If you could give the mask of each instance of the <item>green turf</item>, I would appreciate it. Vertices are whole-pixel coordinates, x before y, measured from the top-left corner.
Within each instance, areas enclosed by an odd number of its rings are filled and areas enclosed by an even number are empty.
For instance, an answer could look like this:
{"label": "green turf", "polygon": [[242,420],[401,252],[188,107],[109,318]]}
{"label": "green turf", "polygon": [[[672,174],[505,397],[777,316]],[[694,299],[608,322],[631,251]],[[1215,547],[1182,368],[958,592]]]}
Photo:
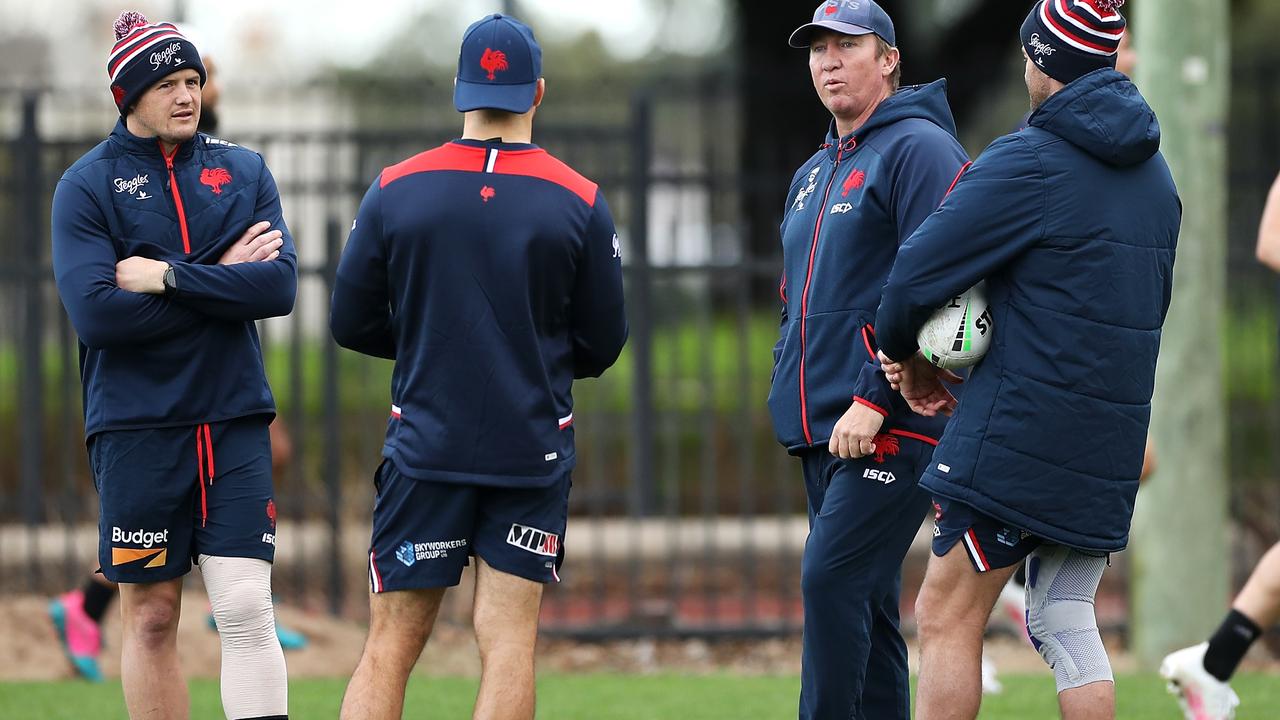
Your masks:
{"label": "green turf", "polygon": [[[539,677],[539,718],[561,720],[591,718],[595,720],[735,720],[794,717],[798,681],[796,677],[750,677],[726,675],[547,675]],[[96,685],[66,681],[35,683],[0,683],[0,718],[53,720],[64,719],[122,720],[126,717],[119,683]],[[1002,676],[1005,693],[985,698],[980,718],[1017,720],[1057,718],[1052,677],[1046,674]],[[477,681],[467,678],[414,676],[409,691],[404,717],[453,719],[469,717]],[[1163,684],[1154,674],[1122,675],[1119,685],[1118,717],[1128,720],[1172,720],[1179,717],[1173,699],[1164,692]],[[345,680],[297,680],[290,683],[291,718],[335,718]],[[1268,674],[1242,674],[1232,681],[1243,701],[1237,720],[1270,720],[1280,716],[1280,680]],[[191,686],[192,718],[222,718],[216,682],[195,680]]]}

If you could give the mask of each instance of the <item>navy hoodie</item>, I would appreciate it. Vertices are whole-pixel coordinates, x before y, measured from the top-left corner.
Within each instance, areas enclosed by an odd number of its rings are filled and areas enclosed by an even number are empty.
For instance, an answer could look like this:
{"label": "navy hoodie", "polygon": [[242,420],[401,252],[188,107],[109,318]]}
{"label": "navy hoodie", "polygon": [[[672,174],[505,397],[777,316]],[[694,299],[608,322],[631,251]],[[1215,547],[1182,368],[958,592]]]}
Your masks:
{"label": "navy hoodie", "polygon": [[1166,162],[1158,151],[1160,134],[1156,117],[1134,85],[1120,73],[1106,68],[1087,74],[1048,99],[1031,115],[1027,129],[998,139],[972,164],[943,204],[903,246],[886,285],[876,323],[886,355],[899,360],[916,352],[916,330],[943,301],[985,278],[995,326],[991,348],[965,383],[965,392],[921,483],[935,494],[963,502],[1003,522],[1060,544],[1095,551],[1118,551],[1126,545],[1143,456],[1162,324],[1169,306],[1181,206]]}
{"label": "navy hoodie", "polygon": [[[296,293],[296,252],[284,220],[276,185],[260,154],[200,133],[165,157],[156,138],[139,138],[128,131],[122,118],[108,138],[74,163],[57,183],[52,204],[52,263],[60,298],[79,337],[86,438],[103,431],[192,425],[274,412],[273,399],[266,380],[255,320],[290,313]],[[115,263],[134,255],[168,262],[173,268],[178,290],[172,297],[124,291],[115,284]],[[253,223],[264,220],[284,234],[278,260],[217,266],[218,259]]]}
{"label": "navy hoodie", "polygon": [[331,331],[340,345],[372,356],[394,359],[390,411],[383,453],[405,475],[422,480],[517,487],[546,485],[561,477],[574,463],[572,381],[599,375],[617,359],[628,333],[623,306],[620,246],[607,205],[596,185],[535,145],[457,140],[384,169],[365,195],[341,258],[332,300]]}
{"label": "navy hoodie", "polygon": [[968,158],[955,137],[955,126],[946,100],[944,80],[926,85],[902,88],[881,103],[862,127],[846,137],[836,138],[833,124],[825,145],[798,170],[791,184],[781,228],[784,267],[780,290],[783,306],[780,338],[774,350],[774,368],[769,403],[777,438],[793,455],[813,446],[826,448],[835,422],[857,401],[887,415],[882,432],[932,443],[940,436],[946,419],[916,416],[889,386],[876,358],[876,334],[872,324],[882,288],[900,245],[940,203]]}

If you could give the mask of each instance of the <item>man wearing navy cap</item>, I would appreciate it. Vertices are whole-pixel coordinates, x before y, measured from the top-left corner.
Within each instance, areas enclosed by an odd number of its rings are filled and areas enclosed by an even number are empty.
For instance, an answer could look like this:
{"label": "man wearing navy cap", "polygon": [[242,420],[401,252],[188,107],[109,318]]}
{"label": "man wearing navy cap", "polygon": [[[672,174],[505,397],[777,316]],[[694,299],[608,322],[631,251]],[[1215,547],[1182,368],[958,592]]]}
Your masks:
{"label": "man wearing navy cap", "polygon": [[534,714],[534,648],[543,583],[559,580],[574,451],[573,379],[598,376],[616,360],[628,335],[623,306],[620,248],[608,208],[597,186],[531,142],[533,117],[544,94],[540,50],[529,28],[510,17],[491,15],[473,24],[463,37],[454,96],[457,111],[464,113],[462,137],[384,169],[366,194],[341,257],[332,301],[331,330],[338,343],[357,352],[395,360],[383,460],[375,475],[376,493],[369,561],[371,623],[368,640],[343,702],[342,718],[400,718],[409,674],[426,643],[446,588],[458,584],[471,556],[477,558],[473,620],[483,668],[474,718],[532,718]]}
{"label": "man wearing navy cap", "polygon": [[966,161],[945,96],[944,81],[899,89],[900,59],[891,18],[871,0],[827,0],[789,37],[791,46],[807,49],[811,81],[833,120],[823,146],[794,174],[781,227],[784,267],[780,291],[784,303],[769,404],[778,440],[801,460],[809,506],[810,530],[802,560],[801,579],[805,618],[799,714],[800,718],[909,718],[910,695],[906,646],[899,630],[899,573],[902,560],[928,509],[928,497],[916,486],[946,420],[916,416],[890,387],[876,359],[875,309],[899,246],[939,204]]}

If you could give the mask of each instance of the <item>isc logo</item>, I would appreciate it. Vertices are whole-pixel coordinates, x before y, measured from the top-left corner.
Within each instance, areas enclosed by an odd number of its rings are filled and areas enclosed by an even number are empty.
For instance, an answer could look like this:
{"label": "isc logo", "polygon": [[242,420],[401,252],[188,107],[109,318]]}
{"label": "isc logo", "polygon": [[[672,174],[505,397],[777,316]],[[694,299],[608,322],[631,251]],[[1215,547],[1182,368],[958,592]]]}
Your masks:
{"label": "isc logo", "polygon": [[864,471],[864,478],[875,480],[887,485],[895,481],[896,478],[893,472],[869,468]]}

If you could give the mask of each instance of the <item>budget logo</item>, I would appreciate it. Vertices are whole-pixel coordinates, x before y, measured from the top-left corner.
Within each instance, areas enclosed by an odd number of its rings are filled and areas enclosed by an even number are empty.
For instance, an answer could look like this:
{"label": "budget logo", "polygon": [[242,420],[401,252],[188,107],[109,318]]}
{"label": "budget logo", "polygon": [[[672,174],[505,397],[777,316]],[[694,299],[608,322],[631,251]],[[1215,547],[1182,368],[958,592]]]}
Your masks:
{"label": "budget logo", "polygon": [[410,541],[404,541],[397,549],[395,555],[398,560],[407,567],[411,566],[416,562],[414,543]]}
{"label": "budget logo", "polygon": [[[167,548],[168,530],[150,531],[141,529],[131,530],[113,527],[111,536],[112,550],[112,565],[115,566],[147,560],[145,568],[163,567],[167,561]],[[140,546],[142,547],[120,547],[119,544]]]}
{"label": "budget logo", "polygon": [[560,545],[560,540],[558,535],[534,528],[513,523],[508,535],[507,543],[536,554],[551,557],[557,557]]}

